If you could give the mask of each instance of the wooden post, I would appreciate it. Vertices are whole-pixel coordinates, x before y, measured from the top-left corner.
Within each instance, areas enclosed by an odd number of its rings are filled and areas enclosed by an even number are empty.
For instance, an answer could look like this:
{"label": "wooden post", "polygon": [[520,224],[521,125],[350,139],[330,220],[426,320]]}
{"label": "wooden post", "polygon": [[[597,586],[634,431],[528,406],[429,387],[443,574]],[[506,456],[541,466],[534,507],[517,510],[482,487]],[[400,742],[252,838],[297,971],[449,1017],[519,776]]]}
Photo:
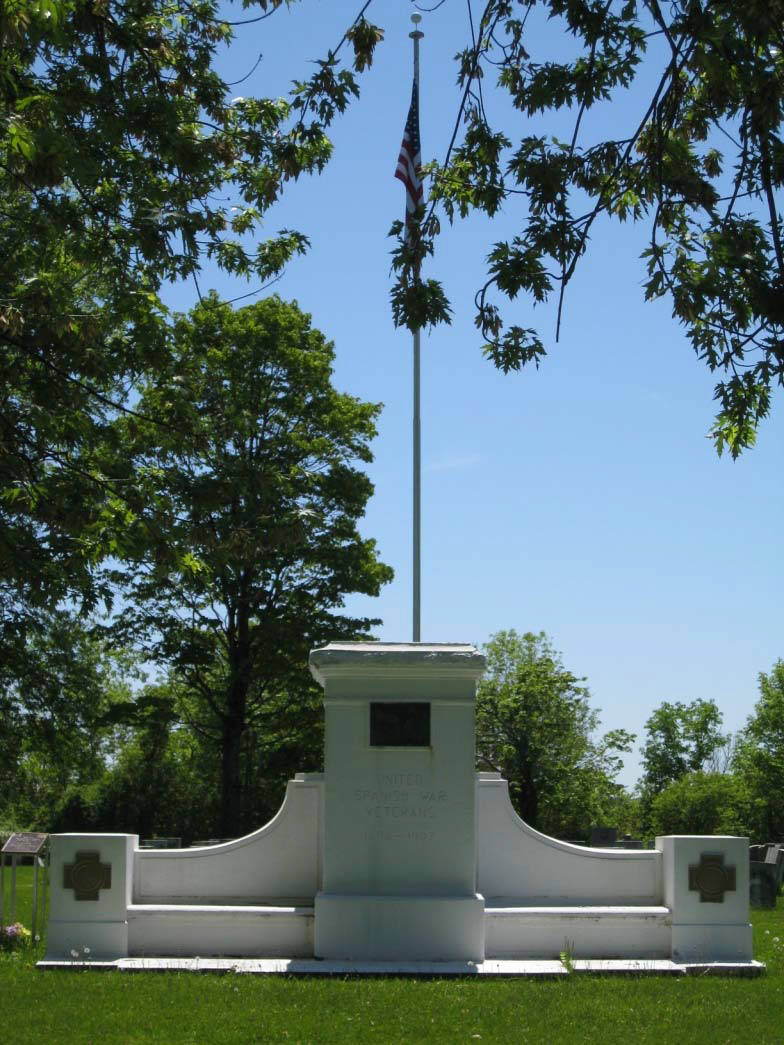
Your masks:
{"label": "wooden post", "polygon": [[37,855],[33,855],[33,874],[32,897],[31,931],[33,942],[35,942],[37,917],[38,911],[38,859]]}

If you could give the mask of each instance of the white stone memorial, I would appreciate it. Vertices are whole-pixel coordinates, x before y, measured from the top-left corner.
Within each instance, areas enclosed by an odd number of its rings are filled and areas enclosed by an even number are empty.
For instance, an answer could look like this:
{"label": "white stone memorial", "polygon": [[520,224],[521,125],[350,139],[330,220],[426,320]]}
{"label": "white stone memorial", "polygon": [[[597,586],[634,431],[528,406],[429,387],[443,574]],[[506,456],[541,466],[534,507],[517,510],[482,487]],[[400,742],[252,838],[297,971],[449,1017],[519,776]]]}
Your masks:
{"label": "white stone memorial", "polygon": [[297,774],[275,819],[254,833],[224,844],[184,850],[141,850],[136,835],[65,834],[51,836],[51,897],[45,965],[111,962],[117,967],[226,967],[241,960],[256,971],[431,970],[465,973],[566,972],[559,955],[586,969],[642,968],[681,972],[696,965],[756,971],[751,952],[748,840],[734,837],[663,837],[652,850],[589,848],[546,837],[520,820],[510,803],[507,785],[497,773],[475,773],[474,726],[476,684],[485,661],[472,645],[336,643],[311,653],[311,671],[325,689],[325,774]]}
{"label": "white stone memorial", "polygon": [[332,646],[311,654],[311,670],[324,688],[325,712],[324,848],[323,884],[315,900],[315,953],[317,957],[481,961],[484,957],[484,903],[476,887],[476,804],[474,730],[476,684],[484,661],[472,646],[406,646],[355,644]]}

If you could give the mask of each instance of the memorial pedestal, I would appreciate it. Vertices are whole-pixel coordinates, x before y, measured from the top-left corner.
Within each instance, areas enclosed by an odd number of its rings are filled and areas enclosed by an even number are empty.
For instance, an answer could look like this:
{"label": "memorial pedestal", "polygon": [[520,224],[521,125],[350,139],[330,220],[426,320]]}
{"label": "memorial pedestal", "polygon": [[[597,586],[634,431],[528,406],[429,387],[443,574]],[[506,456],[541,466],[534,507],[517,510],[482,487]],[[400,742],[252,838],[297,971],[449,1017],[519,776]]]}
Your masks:
{"label": "memorial pedestal", "polygon": [[311,653],[311,671],[325,689],[324,859],[322,888],[315,900],[315,955],[320,958],[384,960],[401,959],[482,961],[484,957],[484,901],[476,889],[476,806],[474,766],[475,685],[485,661],[471,645],[335,644]]}
{"label": "memorial pedestal", "polygon": [[409,959],[414,954],[418,960],[439,961],[482,961],[484,957],[484,899],[478,895],[471,897],[438,896],[342,895],[319,893],[315,902],[315,955],[322,958],[386,960]]}

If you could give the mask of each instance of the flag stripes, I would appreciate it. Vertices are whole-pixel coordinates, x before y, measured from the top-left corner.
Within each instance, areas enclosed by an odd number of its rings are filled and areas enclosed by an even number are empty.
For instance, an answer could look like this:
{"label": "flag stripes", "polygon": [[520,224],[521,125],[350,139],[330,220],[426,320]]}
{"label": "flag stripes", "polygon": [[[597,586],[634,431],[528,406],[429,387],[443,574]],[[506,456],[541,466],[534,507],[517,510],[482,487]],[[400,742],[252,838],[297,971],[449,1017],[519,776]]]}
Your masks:
{"label": "flag stripes", "polygon": [[423,186],[421,179],[421,150],[419,126],[418,83],[414,78],[412,90],[412,96],[395,173],[395,177],[403,182],[406,189],[406,223],[414,216],[423,204],[424,199]]}

